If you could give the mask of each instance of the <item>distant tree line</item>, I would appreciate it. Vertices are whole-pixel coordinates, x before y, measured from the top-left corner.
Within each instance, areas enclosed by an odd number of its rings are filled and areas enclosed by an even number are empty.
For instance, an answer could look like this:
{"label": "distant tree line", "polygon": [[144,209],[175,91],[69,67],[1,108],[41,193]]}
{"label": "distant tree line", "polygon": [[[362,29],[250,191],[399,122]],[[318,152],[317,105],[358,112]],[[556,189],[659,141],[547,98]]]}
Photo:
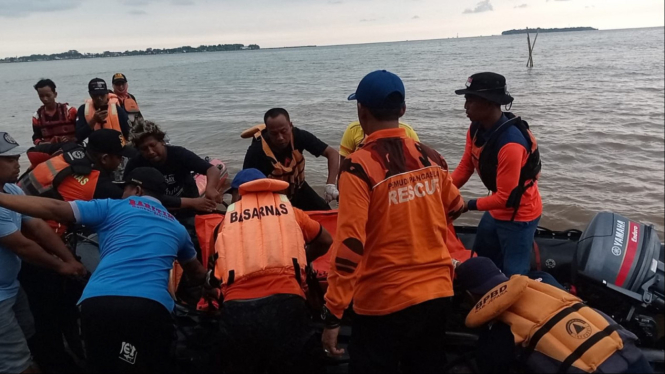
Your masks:
{"label": "distant tree line", "polygon": [[259,44],[251,44],[247,46],[242,44],[220,44],[216,45],[201,45],[198,47],[184,46],[176,48],[160,49],[147,48],[146,50],[138,50],[119,52],[105,51],[102,53],[81,53],[76,50],[68,50],[70,51],[54,54],[33,54],[29,56],[13,57],[9,57],[4,59],[0,59],[0,63],[23,62],[62,60],[90,58],[100,58],[125,56],[148,55],[166,54],[187,53],[215,52],[224,51],[255,50],[260,50]]}

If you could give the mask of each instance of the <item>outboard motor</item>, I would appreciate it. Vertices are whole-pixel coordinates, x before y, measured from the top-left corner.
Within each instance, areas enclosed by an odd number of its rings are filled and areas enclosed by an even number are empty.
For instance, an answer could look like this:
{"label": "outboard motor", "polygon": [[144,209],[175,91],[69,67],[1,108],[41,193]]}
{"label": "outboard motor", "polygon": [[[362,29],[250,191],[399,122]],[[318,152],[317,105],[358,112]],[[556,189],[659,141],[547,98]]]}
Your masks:
{"label": "outboard motor", "polygon": [[579,240],[574,262],[575,283],[579,295],[588,301],[590,305],[604,311],[636,333],[644,343],[655,342],[658,338],[658,323],[662,323],[662,316],[665,309],[665,275],[663,259],[665,250],[653,227],[634,222],[620,215],[607,212],[601,212],[595,216]]}

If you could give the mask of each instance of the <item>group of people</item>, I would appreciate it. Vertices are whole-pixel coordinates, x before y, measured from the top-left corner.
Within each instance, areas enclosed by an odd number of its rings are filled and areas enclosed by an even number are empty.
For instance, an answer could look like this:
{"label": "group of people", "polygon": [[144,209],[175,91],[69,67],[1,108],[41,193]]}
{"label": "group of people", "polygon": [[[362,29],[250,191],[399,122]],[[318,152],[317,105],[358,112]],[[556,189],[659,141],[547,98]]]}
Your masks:
{"label": "group of people", "polygon": [[[466,320],[470,327],[485,326],[479,341],[480,349],[502,344],[503,354],[479,356],[479,366],[485,373],[507,370],[518,363],[542,372],[644,372],[651,369],[635,345],[636,338],[602,313],[592,310],[545,275],[530,272],[530,251],[542,208],[537,182],[541,167],[537,142],[525,120],[501,109],[513,103],[503,76],[495,73],[473,74],[460,94],[470,123],[463,157],[453,173],[440,153],[421,142],[412,127],[399,121],[406,111],[406,90],[399,76],[381,69],[365,76],[349,99],[357,103],[358,121],[348,125],[338,152],[307,131],[294,126],[286,109],[274,108],[265,113],[263,124],[244,131],[242,137],[252,139],[242,168],[231,183],[232,200],[213,236],[214,259],[206,270],[190,229],[193,215],[214,211],[226,191],[225,172],[184,148],[168,144],[161,127],[142,118],[135,98],[127,93],[127,78],[121,73],[113,75],[113,94],[99,77],[89,82],[90,99],[78,110],[57,102],[54,82],[42,80],[35,87],[44,105],[35,115],[31,169],[19,178],[18,158],[24,152],[8,133],[0,133],[0,332],[0,372],[33,372],[32,355],[44,371],[62,371],[47,352],[61,352],[38,347],[43,343],[61,339],[65,331],[42,330],[51,339],[36,339],[40,325],[66,326],[47,313],[30,313],[30,309],[58,308],[52,296],[17,281],[22,262],[47,269],[59,280],[88,273],[60,238],[65,231],[79,225],[98,234],[100,259],[77,303],[89,372],[168,372],[173,329],[170,314],[175,304],[167,289],[169,273],[177,259],[190,285],[205,290],[206,297],[222,300],[225,372],[315,372],[323,370],[321,356],[338,357],[345,353],[336,342],[346,312],[352,307],[352,334],[349,349],[351,372],[441,372],[445,366],[446,320],[456,279],[478,302]],[[306,301],[306,265],[329,252],[331,264],[321,317],[325,327],[319,340]],[[449,249],[460,244],[452,229],[452,222],[466,211],[484,211],[472,250],[477,255],[455,268]],[[305,182],[305,152],[328,159],[328,177],[323,198]],[[303,211],[329,209],[332,200],[340,201],[335,238]],[[465,200],[459,191],[476,171],[492,196]],[[192,174],[206,175],[207,186],[199,192]],[[113,174],[127,158],[121,181]],[[526,353],[515,356],[515,345]]]}

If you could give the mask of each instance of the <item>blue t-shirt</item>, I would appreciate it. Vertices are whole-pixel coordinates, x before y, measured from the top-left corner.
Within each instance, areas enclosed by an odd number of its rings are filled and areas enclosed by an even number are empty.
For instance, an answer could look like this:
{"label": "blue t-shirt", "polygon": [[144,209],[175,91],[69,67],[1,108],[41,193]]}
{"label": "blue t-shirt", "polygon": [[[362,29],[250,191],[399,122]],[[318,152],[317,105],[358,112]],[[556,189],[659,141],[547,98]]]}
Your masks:
{"label": "blue t-shirt", "polygon": [[174,302],[167,290],[169,274],[175,259],[183,263],[196,258],[196,252],[190,237],[186,230],[164,207],[158,200],[150,197],[133,196],[123,200],[107,200],[77,201],[71,203],[77,223],[84,224],[99,234],[100,262],[84,290],[79,303],[86,299],[101,296],[120,296],[141,297],[159,302],[171,312],[174,307]]}
{"label": "blue t-shirt", "polygon": [[[21,259],[12,251],[0,245],[0,302],[9,299],[17,295],[19,287],[19,283],[17,279],[18,274],[21,268]],[[0,207],[0,239],[21,230],[21,223],[30,219],[29,217],[13,211]],[[5,184],[3,189],[5,193],[15,195],[24,195],[23,191],[15,184]]]}

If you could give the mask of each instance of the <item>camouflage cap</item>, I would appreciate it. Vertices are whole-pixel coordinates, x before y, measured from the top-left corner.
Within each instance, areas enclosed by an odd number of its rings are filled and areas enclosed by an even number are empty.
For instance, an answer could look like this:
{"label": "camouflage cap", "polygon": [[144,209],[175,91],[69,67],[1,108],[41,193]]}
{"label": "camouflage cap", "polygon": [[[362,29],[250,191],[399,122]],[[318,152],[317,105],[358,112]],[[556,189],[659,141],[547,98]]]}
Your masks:
{"label": "camouflage cap", "polygon": [[161,140],[165,137],[165,134],[158,125],[150,121],[146,121],[142,119],[138,119],[135,124],[130,133],[129,139],[135,147],[147,136],[153,136]]}

